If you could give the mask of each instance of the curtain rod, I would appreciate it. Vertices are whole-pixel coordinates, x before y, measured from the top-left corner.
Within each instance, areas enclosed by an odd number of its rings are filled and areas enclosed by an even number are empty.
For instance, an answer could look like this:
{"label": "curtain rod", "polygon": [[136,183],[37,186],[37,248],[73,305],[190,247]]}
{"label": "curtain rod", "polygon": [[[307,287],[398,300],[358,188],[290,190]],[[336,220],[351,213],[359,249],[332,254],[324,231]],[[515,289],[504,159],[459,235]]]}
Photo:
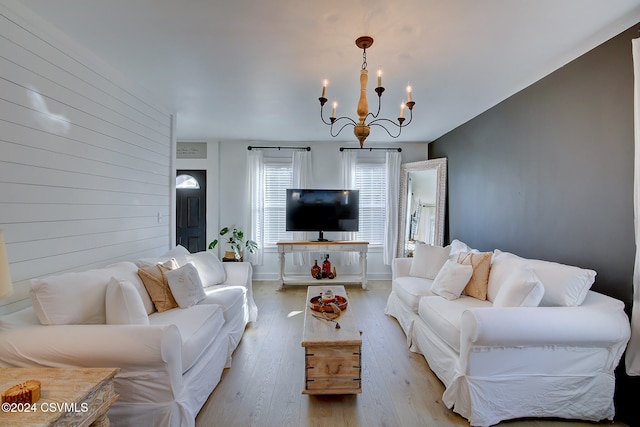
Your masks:
{"label": "curtain rod", "polygon": [[393,151],[402,152],[402,148],[398,147],[399,148],[386,147],[388,148],[380,147],[359,148],[355,147],[340,147],[340,149],[339,149],[341,152],[345,150],[366,150],[370,151],[375,150],[382,150]]}
{"label": "curtain rod", "polygon": [[248,146],[247,148],[248,150],[257,149],[273,149],[284,150],[302,150],[311,151],[311,147],[307,146],[308,147],[291,147],[293,146],[286,147],[276,146],[278,147],[266,146]]}

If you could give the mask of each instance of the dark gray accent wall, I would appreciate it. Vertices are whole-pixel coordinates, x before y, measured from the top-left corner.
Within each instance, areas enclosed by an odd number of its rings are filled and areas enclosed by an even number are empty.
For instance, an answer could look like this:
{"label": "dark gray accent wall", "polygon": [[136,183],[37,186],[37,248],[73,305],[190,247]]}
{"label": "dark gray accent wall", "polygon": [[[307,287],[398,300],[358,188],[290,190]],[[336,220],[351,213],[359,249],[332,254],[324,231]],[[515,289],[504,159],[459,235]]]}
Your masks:
{"label": "dark gray accent wall", "polygon": [[593,269],[599,273],[593,289],[618,298],[630,306],[632,297],[632,278],[635,246],[633,234],[633,73],[631,41],[638,33],[636,26],[610,40],[435,141],[429,145],[429,158],[448,157],[448,238],[461,240],[473,247],[483,250],[501,249],[526,257],[544,259]]}
{"label": "dark gray accent wall", "polygon": [[[631,39],[638,37],[638,24],[428,145],[430,158],[448,157],[448,175],[447,238],[461,240],[481,250],[502,249],[525,257],[542,259],[590,268],[597,272],[596,282],[592,289],[622,300],[629,314],[632,302],[632,279],[635,249],[633,217],[633,158],[634,154],[633,105],[633,65]],[[636,394],[640,384],[640,378],[625,376],[623,360],[616,373],[616,417],[630,425],[640,425],[640,414],[637,410]]]}

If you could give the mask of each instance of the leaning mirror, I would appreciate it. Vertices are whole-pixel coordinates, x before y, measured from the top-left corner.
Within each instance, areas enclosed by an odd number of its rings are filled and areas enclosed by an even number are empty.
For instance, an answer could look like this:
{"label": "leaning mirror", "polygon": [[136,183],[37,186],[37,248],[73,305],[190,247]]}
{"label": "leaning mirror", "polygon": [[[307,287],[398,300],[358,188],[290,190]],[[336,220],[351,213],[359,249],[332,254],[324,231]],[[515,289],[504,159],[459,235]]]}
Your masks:
{"label": "leaning mirror", "polygon": [[423,242],[442,247],[444,240],[444,233],[446,190],[447,162],[445,158],[429,160],[402,164],[401,169],[398,241],[397,250],[397,257],[403,257],[412,256],[416,242]]}

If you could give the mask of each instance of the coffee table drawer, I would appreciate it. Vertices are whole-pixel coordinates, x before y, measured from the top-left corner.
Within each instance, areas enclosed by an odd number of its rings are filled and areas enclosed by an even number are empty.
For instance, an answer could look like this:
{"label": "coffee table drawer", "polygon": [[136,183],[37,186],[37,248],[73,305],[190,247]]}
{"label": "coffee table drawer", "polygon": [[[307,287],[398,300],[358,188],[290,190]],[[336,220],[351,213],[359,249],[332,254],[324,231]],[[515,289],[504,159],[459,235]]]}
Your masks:
{"label": "coffee table drawer", "polygon": [[328,394],[361,393],[361,346],[326,346],[318,347],[312,346],[306,348],[306,366],[305,393],[314,394]]}

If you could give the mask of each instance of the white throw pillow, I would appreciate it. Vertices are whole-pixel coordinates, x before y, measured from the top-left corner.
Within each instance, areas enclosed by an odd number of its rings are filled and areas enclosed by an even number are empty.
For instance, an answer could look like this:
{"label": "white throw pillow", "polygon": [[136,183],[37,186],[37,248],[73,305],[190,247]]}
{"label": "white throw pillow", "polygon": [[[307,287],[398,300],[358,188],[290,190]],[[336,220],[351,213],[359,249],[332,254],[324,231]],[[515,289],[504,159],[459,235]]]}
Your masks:
{"label": "white throw pillow", "polygon": [[187,308],[192,306],[203,300],[206,296],[197,268],[192,263],[188,263],[174,270],[165,271],[165,275],[174,298],[178,304],[180,308]]}
{"label": "white throw pillow", "polygon": [[458,298],[469,281],[473,273],[473,267],[469,264],[460,264],[454,261],[446,260],[446,261],[433,281],[431,290],[434,294],[439,295],[449,300],[453,300]]}
{"label": "white throw pillow", "polygon": [[506,281],[500,288],[493,303],[494,307],[537,307],[542,299],[545,291],[544,287],[535,273],[530,267],[520,267],[512,270]]}
{"label": "white throw pillow", "polygon": [[594,282],[596,275],[595,271],[548,261],[522,258],[510,253],[495,250],[490,275],[487,299],[494,301],[500,286],[510,269],[525,265],[533,269],[544,287],[544,295],[539,306],[577,306],[581,305]]}
{"label": "white throw pillow", "polygon": [[507,253],[495,249],[493,254],[488,282],[487,293],[487,300],[494,302],[501,287],[507,280],[512,271],[521,268],[522,264],[512,257],[509,257]]}
{"label": "white throw pillow", "polygon": [[421,243],[417,243],[415,248],[414,255],[410,269],[409,276],[420,277],[430,279],[434,279],[437,275],[442,267],[448,259],[450,252],[450,246],[442,247],[434,246]]}
{"label": "white throw pillow", "polygon": [[149,324],[148,316],[142,300],[134,285],[127,281],[119,280],[113,277],[107,287],[105,300],[106,320],[106,324],[139,324],[144,325]]}
{"label": "white throw pillow", "polygon": [[186,257],[186,262],[191,263],[196,267],[202,283],[205,288],[223,283],[226,279],[226,272],[222,263],[212,251],[204,251],[192,254]]}
{"label": "white throw pillow", "polygon": [[459,240],[454,239],[449,246],[450,250],[449,259],[454,261],[458,259],[459,254],[462,252],[471,252],[475,253],[479,251],[470,247],[465,243]]}

